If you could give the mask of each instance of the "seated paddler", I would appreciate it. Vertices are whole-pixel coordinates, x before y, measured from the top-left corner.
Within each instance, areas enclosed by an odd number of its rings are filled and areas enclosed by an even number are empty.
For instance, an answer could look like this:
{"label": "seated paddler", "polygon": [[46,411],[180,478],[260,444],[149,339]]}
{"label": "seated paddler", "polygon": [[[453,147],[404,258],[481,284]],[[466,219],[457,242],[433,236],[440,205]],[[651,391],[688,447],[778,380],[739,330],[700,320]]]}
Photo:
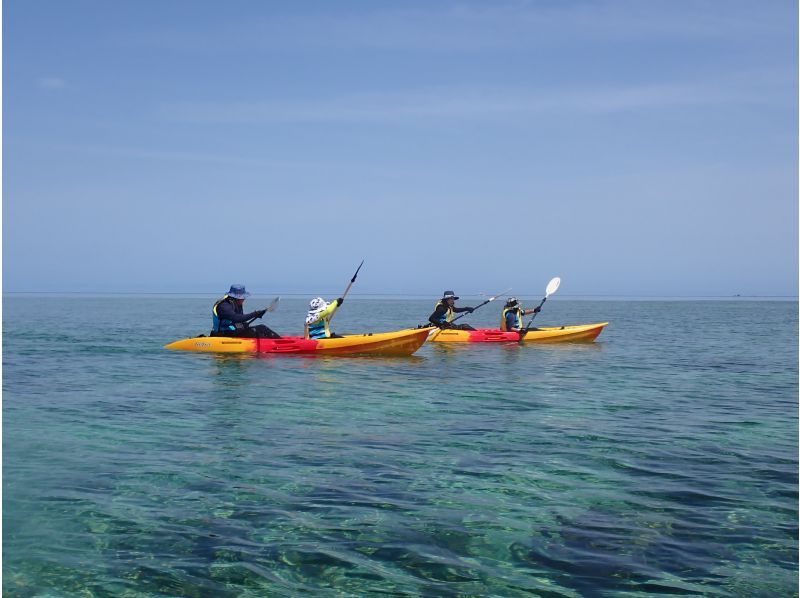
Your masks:
{"label": "seated paddler", "polygon": [[541,312],[541,308],[537,306],[535,309],[525,310],[515,297],[510,297],[507,301],[501,314],[500,329],[504,331],[513,331],[520,332],[523,328],[523,316]]}
{"label": "seated paddler", "polygon": [[308,339],[340,338],[340,335],[332,334],[329,327],[329,322],[335,312],[342,304],[344,299],[340,297],[333,301],[327,302],[321,297],[316,297],[309,302],[309,309],[305,321],[305,326],[304,337]]}
{"label": "seated paddler", "polygon": [[442,298],[436,305],[433,313],[429,316],[428,321],[435,326],[442,328],[450,328],[466,330],[474,330],[473,327],[467,324],[452,324],[453,314],[465,312],[472,313],[475,309],[471,307],[455,307],[455,301],[460,298],[455,295],[453,291],[445,291]]}
{"label": "seated paddler", "polygon": [[229,336],[251,338],[280,338],[280,336],[265,325],[251,326],[252,321],[261,318],[267,310],[258,310],[248,313],[244,313],[243,305],[245,300],[250,294],[243,285],[233,284],[225,296],[216,302],[212,309],[212,327],[211,336]]}

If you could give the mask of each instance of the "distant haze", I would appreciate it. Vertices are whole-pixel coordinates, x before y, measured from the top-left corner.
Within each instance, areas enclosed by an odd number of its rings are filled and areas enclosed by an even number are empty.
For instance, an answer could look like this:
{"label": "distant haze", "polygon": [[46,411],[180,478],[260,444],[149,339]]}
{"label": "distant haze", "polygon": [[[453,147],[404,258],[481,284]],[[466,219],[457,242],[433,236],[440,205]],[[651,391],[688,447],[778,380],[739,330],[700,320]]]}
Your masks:
{"label": "distant haze", "polygon": [[422,294],[498,292],[512,285],[518,294],[542,293],[550,277],[562,276],[561,293],[576,295],[796,295],[798,287],[798,15],[795,1],[427,2],[113,2],[20,0],[3,4],[3,290],[9,292],[224,292],[234,281],[258,292],[329,294],[342,290],[362,258],[366,261],[353,292]]}

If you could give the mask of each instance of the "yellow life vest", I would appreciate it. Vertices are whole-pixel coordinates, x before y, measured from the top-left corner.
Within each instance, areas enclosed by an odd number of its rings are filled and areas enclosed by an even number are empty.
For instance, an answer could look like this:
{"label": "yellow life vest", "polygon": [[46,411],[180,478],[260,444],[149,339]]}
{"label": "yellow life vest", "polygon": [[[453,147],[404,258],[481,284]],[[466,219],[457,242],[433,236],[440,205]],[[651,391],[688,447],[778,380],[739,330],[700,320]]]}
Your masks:
{"label": "yellow life vest", "polygon": [[[453,314],[454,314],[452,307],[448,306],[447,307],[447,311],[445,314],[445,320],[443,321],[450,322],[451,322],[453,318]],[[434,311],[441,305],[444,303],[440,300],[434,307]]]}

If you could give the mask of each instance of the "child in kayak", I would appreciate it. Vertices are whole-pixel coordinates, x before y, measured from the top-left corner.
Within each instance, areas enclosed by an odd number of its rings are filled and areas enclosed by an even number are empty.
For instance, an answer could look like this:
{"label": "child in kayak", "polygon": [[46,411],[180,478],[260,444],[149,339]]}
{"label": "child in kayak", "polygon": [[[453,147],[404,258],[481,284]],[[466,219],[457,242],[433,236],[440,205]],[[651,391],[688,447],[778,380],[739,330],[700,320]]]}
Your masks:
{"label": "child in kayak", "polygon": [[245,314],[243,310],[244,301],[250,294],[243,285],[231,285],[230,289],[226,295],[215,303],[212,309],[212,325],[211,336],[226,336],[250,338],[281,338],[279,335],[265,325],[250,326],[251,321],[263,317],[267,310],[258,310]]}
{"label": "child in kayak", "polygon": [[522,330],[523,326],[523,316],[541,312],[541,308],[537,306],[536,308],[529,310],[524,310],[515,297],[510,297],[507,301],[501,315],[500,329],[503,331],[514,331],[518,332]]}
{"label": "child in kayak", "polygon": [[435,326],[442,328],[449,328],[467,330],[475,330],[472,326],[465,324],[458,325],[451,323],[453,319],[453,314],[463,312],[472,313],[475,309],[471,307],[455,307],[455,301],[459,299],[452,291],[445,291],[442,298],[437,304],[433,313],[429,316],[428,321]]}
{"label": "child in kayak", "polygon": [[309,304],[309,308],[305,323],[304,337],[308,339],[337,338],[341,338],[341,335],[332,334],[329,329],[329,321],[344,299],[340,297],[329,303],[322,298],[318,297],[311,300]]}

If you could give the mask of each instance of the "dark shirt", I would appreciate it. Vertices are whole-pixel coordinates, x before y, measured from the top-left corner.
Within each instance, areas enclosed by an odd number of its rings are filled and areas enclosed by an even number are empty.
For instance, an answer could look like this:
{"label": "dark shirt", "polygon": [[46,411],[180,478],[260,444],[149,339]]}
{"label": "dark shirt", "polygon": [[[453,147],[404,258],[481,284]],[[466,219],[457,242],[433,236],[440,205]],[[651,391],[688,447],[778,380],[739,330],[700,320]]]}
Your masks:
{"label": "dark shirt", "polygon": [[[434,312],[429,316],[429,322],[438,325],[442,320],[447,312],[448,308],[446,305],[441,302],[437,304]],[[466,307],[462,308],[454,307],[452,309],[454,313],[459,313],[464,312],[469,310],[470,308]]]}
{"label": "dark shirt", "polygon": [[242,324],[255,317],[256,312],[252,312],[247,314],[243,314],[243,306],[230,299],[225,299],[217,305],[217,314],[220,320],[228,320],[236,324]]}

